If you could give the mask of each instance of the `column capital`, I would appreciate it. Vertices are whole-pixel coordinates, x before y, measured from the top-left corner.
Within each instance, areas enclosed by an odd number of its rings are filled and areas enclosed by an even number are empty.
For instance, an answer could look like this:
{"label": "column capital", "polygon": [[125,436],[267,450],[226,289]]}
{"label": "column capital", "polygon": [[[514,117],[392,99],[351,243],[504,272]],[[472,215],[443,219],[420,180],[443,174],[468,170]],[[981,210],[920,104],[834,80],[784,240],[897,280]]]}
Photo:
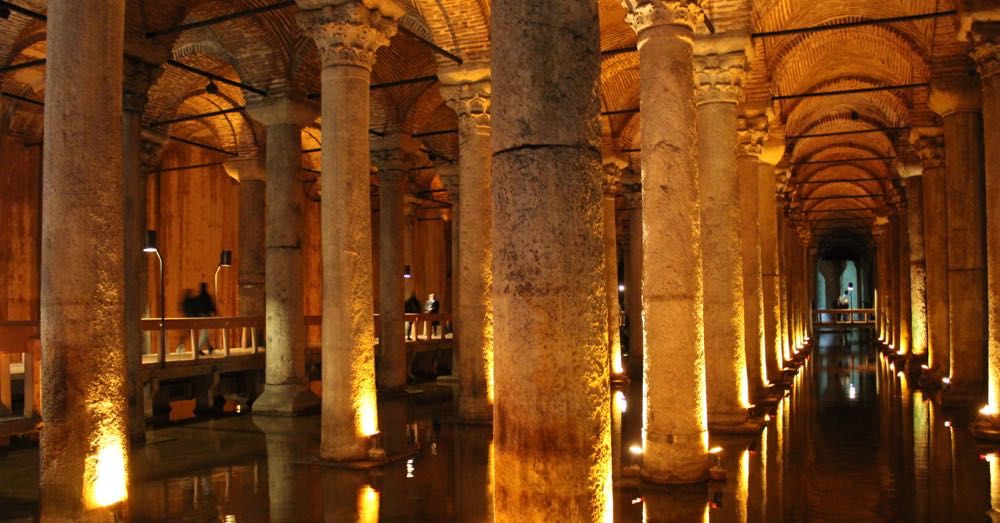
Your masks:
{"label": "column capital", "polygon": [[466,131],[478,127],[489,128],[490,124],[491,94],[492,94],[489,64],[471,64],[457,67],[444,68],[438,75],[442,82],[441,93],[447,106],[456,112],[461,130]]}
{"label": "column capital", "polygon": [[694,43],[695,101],[697,105],[709,103],[737,103],[743,98],[743,89],[749,57],[753,52],[748,33],[740,32],[715,35],[699,36]]}
{"label": "column capital", "polygon": [[123,110],[127,112],[143,113],[148,99],[147,93],[163,70],[160,65],[150,63],[142,59],[126,55],[123,62]]}
{"label": "column capital", "polygon": [[768,137],[768,120],[766,115],[761,114],[754,116],[742,116],[738,118],[737,127],[737,154],[740,156],[747,156],[758,158],[763,152],[765,143]]}
{"label": "column capital", "polygon": [[460,170],[457,163],[440,163],[436,168],[438,176],[444,187],[452,198],[458,196],[460,189],[460,178],[459,174]]}
{"label": "column capital", "polygon": [[266,126],[288,124],[298,125],[303,127],[315,123],[318,113],[315,104],[295,96],[272,96],[263,101],[247,105],[247,111],[252,118]]}
{"label": "column capital", "polygon": [[910,141],[918,155],[925,169],[935,169],[944,167],[944,141],[943,130],[939,127],[919,127],[911,130]]}
{"label": "column capital", "polygon": [[622,168],[617,164],[612,162],[610,163],[604,163],[602,167],[603,174],[602,183],[603,191],[605,196],[613,197],[621,192],[622,187],[621,186]]}
{"label": "column capital", "polygon": [[641,191],[635,191],[631,192],[624,193],[627,208],[642,208],[642,195]]}
{"label": "column capital", "polygon": [[972,48],[970,55],[975,62],[979,74],[982,79],[988,79],[1000,73],[1000,23],[974,23],[971,32]]}
{"label": "column capital", "polygon": [[977,82],[964,79],[950,81],[932,82],[928,104],[931,110],[943,117],[962,112],[976,112],[981,110],[981,90]]}
{"label": "column capital", "polygon": [[376,51],[387,44],[397,30],[397,20],[405,14],[405,10],[392,0],[296,0],[302,10],[297,16],[297,22],[306,34],[315,41],[320,52],[323,67],[350,66],[362,67],[370,72],[374,64]]}
{"label": "column capital", "polygon": [[141,148],[141,156],[140,160],[144,171],[148,172],[157,167],[160,163],[165,145],[169,138],[166,134],[143,129],[142,133]]}
{"label": "column capital", "polygon": [[393,133],[371,141],[371,160],[379,172],[380,180],[388,173],[398,173],[403,176],[407,175],[417,160],[417,154],[419,150],[419,144],[408,135]]}
{"label": "column capital", "polygon": [[704,12],[698,0],[623,0],[622,5],[627,9],[626,22],[630,24],[634,30],[638,34],[647,29],[659,26],[677,26],[692,30],[704,21]]}
{"label": "column capital", "polygon": [[227,174],[232,178],[238,182],[249,181],[266,181],[266,162],[260,156],[255,158],[241,158],[224,161],[223,167]]}

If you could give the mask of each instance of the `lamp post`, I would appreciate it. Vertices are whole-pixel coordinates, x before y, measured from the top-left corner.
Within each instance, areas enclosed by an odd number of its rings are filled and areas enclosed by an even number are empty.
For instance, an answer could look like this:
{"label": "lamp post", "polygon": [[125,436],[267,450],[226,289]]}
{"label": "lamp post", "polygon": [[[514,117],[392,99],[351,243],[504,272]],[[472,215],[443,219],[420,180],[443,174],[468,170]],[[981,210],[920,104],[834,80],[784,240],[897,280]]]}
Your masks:
{"label": "lamp post", "polygon": [[232,250],[222,250],[220,253],[220,260],[214,276],[214,287],[213,291],[216,297],[217,304],[220,296],[218,292],[218,279],[219,273],[223,267],[228,268],[232,266]]}
{"label": "lamp post", "polygon": [[147,230],[145,234],[145,239],[143,252],[150,253],[155,253],[159,262],[159,280],[160,336],[160,343],[159,358],[161,367],[164,367],[166,362],[165,315],[164,276],[164,269],[163,260],[158,250],[157,239],[157,232],[154,230]]}

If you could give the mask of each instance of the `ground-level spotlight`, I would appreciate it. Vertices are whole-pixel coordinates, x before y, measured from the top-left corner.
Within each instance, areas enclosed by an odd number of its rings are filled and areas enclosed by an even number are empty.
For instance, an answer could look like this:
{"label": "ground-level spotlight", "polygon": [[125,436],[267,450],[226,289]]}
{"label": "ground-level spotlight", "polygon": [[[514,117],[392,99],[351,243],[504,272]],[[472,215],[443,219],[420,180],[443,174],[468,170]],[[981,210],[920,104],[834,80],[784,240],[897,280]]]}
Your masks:
{"label": "ground-level spotlight", "polygon": [[998,412],[997,408],[991,404],[988,404],[979,410],[979,413],[985,416],[995,416]]}
{"label": "ground-level spotlight", "polygon": [[951,383],[951,381],[949,377],[942,377],[941,382],[946,385],[950,385]]}
{"label": "ground-level spotlight", "polygon": [[623,283],[619,283],[618,286],[618,291],[620,292],[624,292],[625,290],[625,286]]}
{"label": "ground-level spotlight", "polygon": [[644,453],[644,449],[641,445],[635,444],[634,444],[629,447],[629,452],[634,455],[639,456],[637,455],[641,455]]}

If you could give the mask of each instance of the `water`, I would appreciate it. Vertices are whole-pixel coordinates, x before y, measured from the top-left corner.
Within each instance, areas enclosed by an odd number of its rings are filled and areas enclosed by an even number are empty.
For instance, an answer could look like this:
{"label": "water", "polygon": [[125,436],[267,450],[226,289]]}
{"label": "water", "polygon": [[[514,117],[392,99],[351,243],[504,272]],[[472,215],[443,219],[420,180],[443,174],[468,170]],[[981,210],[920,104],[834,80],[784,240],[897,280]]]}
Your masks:
{"label": "water", "polygon": [[[711,445],[722,447],[720,458],[728,479],[699,486],[669,488],[640,485],[628,471],[641,458],[628,451],[639,439],[641,416],[639,379],[620,392],[620,431],[616,436],[615,520],[619,522],[916,522],[927,523],[1000,521],[990,504],[1000,507],[1000,462],[994,449],[979,447],[966,429],[968,417],[944,410],[908,385],[858,332],[822,335],[814,352],[760,437],[711,437]],[[362,471],[337,468],[318,461],[319,421],[317,417],[284,419],[238,416],[173,425],[151,431],[148,443],[135,451],[130,507],[135,521],[459,522],[490,522],[492,454],[490,428],[450,424],[450,406],[429,395],[381,403],[379,416],[386,447],[400,458],[384,468]],[[37,513],[37,448],[0,451],[0,520],[32,520]]]}

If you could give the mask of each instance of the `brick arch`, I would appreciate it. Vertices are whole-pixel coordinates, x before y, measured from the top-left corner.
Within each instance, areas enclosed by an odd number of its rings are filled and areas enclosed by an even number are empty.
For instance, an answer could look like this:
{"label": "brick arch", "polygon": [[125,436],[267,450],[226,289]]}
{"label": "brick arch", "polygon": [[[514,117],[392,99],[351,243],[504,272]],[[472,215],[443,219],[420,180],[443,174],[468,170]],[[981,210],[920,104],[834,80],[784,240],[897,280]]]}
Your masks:
{"label": "brick arch", "polygon": [[414,7],[420,18],[426,22],[426,27],[435,44],[469,61],[479,61],[488,60],[490,56],[489,19],[491,8],[489,0],[410,0],[407,5]]}

